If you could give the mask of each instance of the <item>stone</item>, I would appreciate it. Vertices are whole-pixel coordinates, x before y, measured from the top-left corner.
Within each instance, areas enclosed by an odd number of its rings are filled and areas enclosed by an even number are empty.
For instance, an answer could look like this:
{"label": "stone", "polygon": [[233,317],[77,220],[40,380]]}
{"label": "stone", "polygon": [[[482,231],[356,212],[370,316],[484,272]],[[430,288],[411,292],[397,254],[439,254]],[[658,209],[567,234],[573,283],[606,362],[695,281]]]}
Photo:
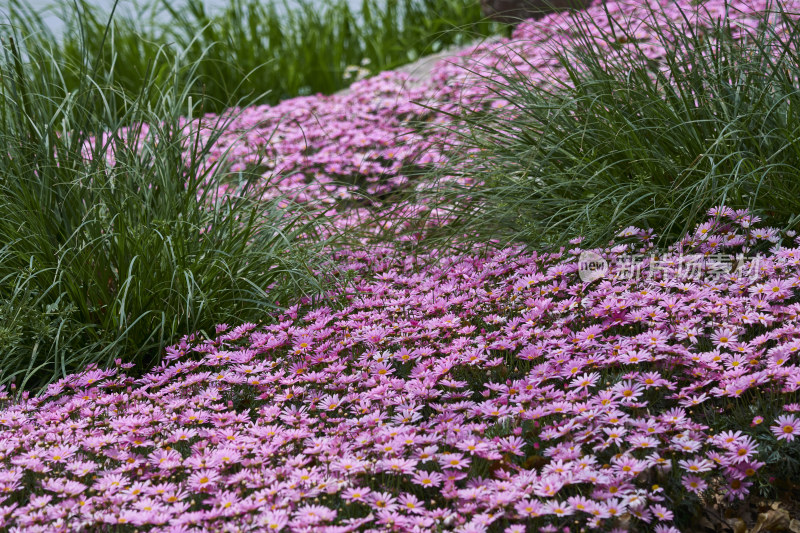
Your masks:
{"label": "stone", "polygon": [[481,0],[481,5],[484,16],[496,21],[508,23],[515,23],[528,18],[538,18],[548,13],[570,9],[586,9],[594,0]]}

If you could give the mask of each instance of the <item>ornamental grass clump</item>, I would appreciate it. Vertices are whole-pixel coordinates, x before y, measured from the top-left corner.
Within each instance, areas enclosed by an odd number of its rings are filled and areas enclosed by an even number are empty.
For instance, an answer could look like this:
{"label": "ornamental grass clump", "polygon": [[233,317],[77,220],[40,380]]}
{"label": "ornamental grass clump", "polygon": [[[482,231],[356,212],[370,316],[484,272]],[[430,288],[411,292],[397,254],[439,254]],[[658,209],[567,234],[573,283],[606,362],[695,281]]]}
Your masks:
{"label": "ornamental grass clump", "polygon": [[554,28],[530,25],[517,38],[537,38],[547,50],[524,54],[509,46],[507,58],[481,73],[502,105],[489,112],[453,115],[464,123],[453,159],[441,173],[482,185],[446,187],[461,223],[452,225],[459,231],[471,229],[496,238],[516,239],[535,244],[562,244],[579,234],[595,242],[604,242],[621,228],[632,224],[657,228],[668,243],[696,224],[709,207],[720,203],[755,210],[777,224],[793,223],[800,212],[800,28],[795,5],[754,2],[703,2],[693,5],[649,1],[638,6],[616,3],[593,6],[586,15],[556,20]]}
{"label": "ornamental grass clump", "polygon": [[118,357],[146,369],[159,360],[162,349],[186,333],[208,329],[223,320],[265,317],[265,313],[291,297],[318,290],[311,268],[324,240],[314,238],[316,224],[300,220],[301,209],[289,212],[263,199],[249,166],[232,172],[223,153],[208,157],[232,116],[193,120],[193,114],[202,114],[202,102],[193,102],[186,92],[196,76],[198,62],[175,58],[167,75],[172,82],[156,87],[147,73],[140,94],[132,99],[113,82],[113,74],[99,76],[87,62],[74,74],[82,81],[79,87],[69,90],[62,84],[63,73],[43,48],[28,48],[12,30],[2,34],[0,97],[0,312],[0,381],[35,388],[93,363],[106,365]]}

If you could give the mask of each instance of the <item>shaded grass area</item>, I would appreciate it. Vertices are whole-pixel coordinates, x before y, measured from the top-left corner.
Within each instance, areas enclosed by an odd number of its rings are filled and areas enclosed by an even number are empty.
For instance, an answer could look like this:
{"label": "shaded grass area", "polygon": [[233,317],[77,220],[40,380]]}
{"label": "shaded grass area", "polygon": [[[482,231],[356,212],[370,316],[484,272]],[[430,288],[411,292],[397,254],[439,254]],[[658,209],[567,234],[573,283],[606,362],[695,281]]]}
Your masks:
{"label": "shaded grass area", "polygon": [[[592,243],[607,242],[619,229],[632,225],[655,229],[666,243],[674,241],[702,220],[707,208],[723,204],[739,209],[747,208],[780,226],[794,226],[800,209],[800,55],[800,23],[782,10],[779,17],[785,31],[776,31],[778,20],[738,36],[725,17],[706,30],[680,28],[677,22],[655,26],[656,42],[642,42],[621,23],[613,36],[607,35],[586,17],[580,18],[579,48],[557,54],[563,76],[542,82],[543,76],[524,75],[529,70],[513,69],[498,73],[499,82],[491,82],[495,93],[510,104],[494,112],[453,116],[467,125],[459,131],[459,151],[440,173],[482,183],[478,186],[458,186],[446,180],[442,204],[457,218],[449,234],[474,231],[483,236],[538,245],[562,244],[582,234]],[[653,47],[663,49],[663,58],[653,59]]]}
{"label": "shaded grass area", "polygon": [[67,28],[60,42],[45,25],[40,14],[28,8],[23,0],[11,0],[10,22],[22,32],[28,49],[58,64],[67,90],[80,86],[83,67],[88,63],[95,65],[98,78],[114,80],[129,96],[142,92],[144,79],[160,88],[166,82],[170,66],[181,53],[193,58],[203,56],[188,92],[197,100],[203,99],[206,112],[219,112],[244,97],[254,104],[272,104],[293,96],[320,93],[329,94],[348,86],[360,75],[373,74],[396,67],[452,45],[460,45],[481,37],[509,31],[507,26],[483,20],[478,0],[363,0],[360,9],[352,9],[347,0],[333,0],[323,3],[301,0],[292,4],[242,0],[231,0],[220,13],[208,13],[201,0],[188,0],[185,7],[177,8],[167,0],[152,3],[140,20],[105,13],[83,0],[61,10]]}

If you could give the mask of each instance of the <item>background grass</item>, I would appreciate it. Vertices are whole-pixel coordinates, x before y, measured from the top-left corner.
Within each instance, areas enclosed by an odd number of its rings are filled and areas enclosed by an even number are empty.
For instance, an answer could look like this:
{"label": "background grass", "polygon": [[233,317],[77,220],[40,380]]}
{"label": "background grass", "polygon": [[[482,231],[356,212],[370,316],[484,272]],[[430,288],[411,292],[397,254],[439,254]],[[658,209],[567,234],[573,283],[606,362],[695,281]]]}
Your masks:
{"label": "background grass", "polygon": [[[216,119],[198,135],[198,123],[181,118],[198,113],[190,96],[204,56],[190,60],[158,50],[154,62],[162,61],[169,68],[147,71],[140,92],[134,98],[116,83],[114,69],[95,71],[85,64],[78,87],[66,87],[59,61],[51,61],[47,51],[37,46],[28,49],[12,34],[4,34],[0,51],[0,232],[0,382],[13,381],[33,389],[92,363],[109,364],[117,357],[147,369],[159,360],[163,348],[187,333],[208,330],[220,322],[258,321],[289,298],[322,290],[314,273],[327,241],[315,234],[321,222],[306,222],[301,211],[287,212],[261,200],[258,188],[267,186],[260,173],[230,172],[224,162],[210,167],[205,160],[231,117]],[[235,193],[217,194],[219,184],[238,183]],[[101,131],[105,134],[91,137],[90,131]]]}
{"label": "background grass", "polygon": [[32,11],[23,0],[10,0],[10,22],[22,32],[28,50],[46,50],[62,72],[64,88],[71,90],[81,85],[81,70],[87,63],[95,65],[96,77],[116,83],[129,97],[142,91],[144,79],[160,88],[168,79],[169,66],[181,52],[193,58],[202,57],[188,92],[197,101],[203,100],[205,112],[219,112],[244,97],[253,104],[273,104],[288,97],[318,93],[329,94],[346,87],[355,80],[359,67],[364,75],[388,70],[444,48],[508,30],[507,26],[483,20],[478,0],[363,0],[359,10],[352,10],[347,0],[332,0],[323,3],[303,0],[283,4],[256,0],[232,0],[220,13],[207,13],[201,0],[187,0],[186,8],[176,8],[167,0],[153,1],[138,20],[116,14],[109,25],[109,16],[84,0],[62,6],[60,13],[67,26],[62,40],[57,39],[43,21],[40,13]]}
{"label": "background grass", "polygon": [[720,204],[753,210],[779,226],[793,225],[800,210],[800,23],[782,11],[780,17],[792,30],[779,36],[773,24],[764,24],[744,41],[732,38],[727,20],[720,20],[707,31],[685,31],[674,25],[657,27],[657,40],[667,51],[661,63],[648,59],[636,38],[619,29],[614,46],[599,49],[594,41],[601,33],[586,16],[581,16],[581,47],[569,56],[559,51],[559,60],[569,80],[552,80],[556,88],[546,88],[527,75],[511,70],[493,90],[511,103],[500,111],[456,117],[467,122],[460,134],[461,145],[442,175],[468,177],[482,186],[458,187],[448,180],[434,194],[457,218],[447,235],[477,232],[480,240],[521,241],[538,246],[564,243],[581,234],[594,243],[605,243],[621,228],[631,225],[653,228],[669,243],[703,220],[707,209]]}

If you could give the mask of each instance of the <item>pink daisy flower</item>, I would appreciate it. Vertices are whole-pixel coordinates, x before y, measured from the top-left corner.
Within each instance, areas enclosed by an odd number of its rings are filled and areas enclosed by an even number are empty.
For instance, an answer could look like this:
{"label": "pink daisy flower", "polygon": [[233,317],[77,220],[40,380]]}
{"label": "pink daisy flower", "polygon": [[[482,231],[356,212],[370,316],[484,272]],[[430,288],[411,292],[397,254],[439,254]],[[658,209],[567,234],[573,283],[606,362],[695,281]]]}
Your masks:
{"label": "pink daisy flower", "polygon": [[774,433],[778,440],[786,440],[790,442],[794,440],[795,436],[800,435],[800,419],[799,419],[793,415],[782,415],[777,418],[774,425],[771,427],[771,431]]}

